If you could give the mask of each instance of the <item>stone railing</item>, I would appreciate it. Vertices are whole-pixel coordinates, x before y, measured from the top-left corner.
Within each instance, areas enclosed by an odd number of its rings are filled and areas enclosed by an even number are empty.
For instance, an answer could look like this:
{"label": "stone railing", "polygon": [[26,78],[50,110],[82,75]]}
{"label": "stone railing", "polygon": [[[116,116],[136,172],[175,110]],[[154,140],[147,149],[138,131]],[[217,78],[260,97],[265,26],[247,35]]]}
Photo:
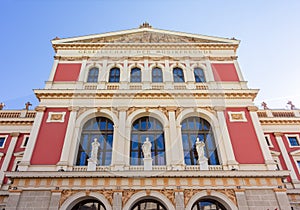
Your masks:
{"label": "stone railing", "polygon": [[[184,170],[189,171],[198,171],[200,170],[200,166],[198,165],[187,165]],[[160,166],[152,166],[152,170],[155,171],[162,171],[171,170],[166,167],[168,166],[161,165],[163,166],[158,165]],[[223,167],[220,165],[209,165],[208,167],[210,171],[219,171],[223,170]],[[144,171],[144,166],[138,165],[140,166],[129,166],[129,171]],[[87,171],[87,166],[73,166],[72,169],[72,171]],[[108,166],[97,166],[96,169],[96,171],[110,171],[110,167]]]}
{"label": "stone railing", "polygon": [[257,113],[259,118],[291,118],[300,117],[300,110],[258,110]]}
{"label": "stone railing", "polygon": [[4,119],[13,118],[35,118],[36,112],[34,111],[18,110],[0,110],[0,119],[3,118],[1,119],[6,118]]}

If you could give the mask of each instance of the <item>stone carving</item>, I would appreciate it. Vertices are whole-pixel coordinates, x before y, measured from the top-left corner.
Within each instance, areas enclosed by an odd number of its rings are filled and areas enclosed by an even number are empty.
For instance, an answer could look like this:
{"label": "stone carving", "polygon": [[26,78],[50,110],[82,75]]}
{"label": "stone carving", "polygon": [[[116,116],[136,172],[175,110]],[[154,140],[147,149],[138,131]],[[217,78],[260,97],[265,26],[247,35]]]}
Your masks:
{"label": "stone carving", "polygon": [[151,142],[150,142],[148,137],[146,137],[146,141],[143,143],[142,148],[143,154],[145,159],[146,158],[151,158],[151,149],[152,145]]}
{"label": "stone carving", "polygon": [[63,115],[61,114],[51,114],[51,116],[50,120],[57,121],[62,120]]}
{"label": "stone carving", "polygon": [[174,206],[175,204],[175,194],[174,190],[171,190],[163,189],[159,191],[161,192],[159,193],[161,193],[167,197],[173,204]]}
{"label": "stone carving", "polygon": [[63,190],[61,193],[60,206],[65,202],[65,200],[74,194],[78,192],[78,191],[67,190]]}
{"label": "stone carving", "polygon": [[100,147],[100,143],[98,141],[96,137],[92,143],[92,148],[90,161],[91,160],[95,162],[98,162],[98,148]]}
{"label": "stone carving", "polygon": [[236,204],[234,205],[237,205],[237,201],[234,189],[218,189],[220,190],[216,190],[216,191],[224,194]]}
{"label": "stone carving", "polygon": [[215,41],[184,36],[181,36],[163,33],[144,31],[145,32],[140,32],[128,34],[119,35],[108,37],[104,37],[88,39],[76,41],[72,41],[72,43],[212,43],[217,41]]}
{"label": "stone carving", "polygon": [[131,197],[133,197],[131,196],[137,192],[137,190],[129,189],[130,190],[126,190],[123,192],[122,201],[122,205],[124,206],[129,199]]}
{"label": "stone carving", "polygon": [[204,148],[205,144],[204,142],[199,140],[199,138],[197,138],[196,143],[196,149],[198,156],[198,161],[204,160],[205,159],[204,152]]}

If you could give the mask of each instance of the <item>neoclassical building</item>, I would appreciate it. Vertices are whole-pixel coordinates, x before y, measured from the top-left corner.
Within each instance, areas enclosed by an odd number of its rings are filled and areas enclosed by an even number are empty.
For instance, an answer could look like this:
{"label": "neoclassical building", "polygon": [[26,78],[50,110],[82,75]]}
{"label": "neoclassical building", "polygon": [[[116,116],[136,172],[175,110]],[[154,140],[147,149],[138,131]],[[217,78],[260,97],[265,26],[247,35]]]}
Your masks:
{"label": "neoclassical building", "polygon": [[[40,103],[34,110],[0,110],[0,154],[1,178],[0,205],[7,210],[18,209],[44,209],[79,210],[88,209],[111,210],[234,210],[299,209],[300,198],[299,188],[300,146],[299,136],[300,114],[299,110],[258,110],[253,101],[258,93],[258,89],[250,89],[244,79],[237,60],[237,50],[240,40],[155,29],[146,22],[136,29],[62,39],[54,38],[51,42],[55,52],[53,66],[44,88],[33,90]],[[145,142],[149,142],[147,150]]]}

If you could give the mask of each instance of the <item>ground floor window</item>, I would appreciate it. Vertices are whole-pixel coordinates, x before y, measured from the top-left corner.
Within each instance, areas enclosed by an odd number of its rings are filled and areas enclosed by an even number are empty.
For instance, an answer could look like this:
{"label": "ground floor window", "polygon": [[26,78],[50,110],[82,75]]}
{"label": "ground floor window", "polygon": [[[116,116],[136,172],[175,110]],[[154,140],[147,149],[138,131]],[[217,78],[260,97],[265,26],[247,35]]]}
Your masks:
{"label": "ground floor window", "polygon": [[106,210],[106,209],[103,204],[99,201],[95,199],[88,199],[83,201],[82,201],[76,204],[71,210]]}
{"label": "ground floor window", "polygon": [[166,210],[166,207],[160,202],[156,200],[152,199],[144,199],[140,201],[135,204],[131,209],[132,210]]}
{"label": "ground floor window", "polygon": [[226,208],[220,203],[212,199],[201,199],[194,203],[194,204],[192,208],[192,210],[226,210]]}

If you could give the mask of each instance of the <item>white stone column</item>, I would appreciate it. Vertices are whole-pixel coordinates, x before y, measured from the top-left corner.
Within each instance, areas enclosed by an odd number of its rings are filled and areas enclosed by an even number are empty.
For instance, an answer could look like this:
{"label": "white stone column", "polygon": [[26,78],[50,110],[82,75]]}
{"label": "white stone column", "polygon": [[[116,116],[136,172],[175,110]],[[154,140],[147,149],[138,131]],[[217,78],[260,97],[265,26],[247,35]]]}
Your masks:
{"label": "white stone column", "polygon": [[183,169],[184,164],[184,160],[183,149],[181,138],[181,128],[179,125],[177,128],[176,123],[176,118],[175,113],[176,107],[167,107],[168,112],[169,116],[169,120],[170,128],[169,136],[171,145],[169,145],[168,153],[169,151],[171,154],[171,164],[173,168],[174,169],[178,170]]}
{"label": "white stone column", "polygon": [[288,170],[290,171],[290,175],[292,180],[292,182],[298,182],[298,179],[292,163],[282,138],[283,134],[284,133],[277,132],[275,133],[274,133],[276,140],[278,144],[280,150],[282,154],[283,158]]}
{"label": "white stone column", "polygon": [[238,169],[238,163],[236,160],[230,137],[227,126],[226,120],[224,114],[225,107],[219,106],[216,107],[214,107],[214,109],[216,112],[219,123],[221,135],[216,135],[215,138],[221,138],[222,141],[220,146],[222,146],[225,148],[226,158],[227,159],[225,163],[222,163],[228,165],[229,169],[234,169],[232,168]]}
{"label": "white stone column", "polygon": [[207,59],[205,62],[206,66],[205,77],[207,82],[215,81],[212,68],[211,66],[211,62]]}
{"label": "white stone column", "polygon": [[120,89],[126,89],[128,88],[128,84],[130,77],[129,79],[128,72],[128,61],[126,58],[123,63],[123,69],[121,69],[120,74]]}
{"label": "white stone column", "polygon": [[142,71],[142,79],[143,89],[151,89],[151,83],[152,79],[151,70],[149,68],[149,64],[148,59],[145,59],[144,62],[144,71]]}
{"label": "white stone column", "polygon": [[234,60],[233,61],[234,65],[236,69],[236,71],[240,81],[244,81],[244,79],[239,65],[236,59]]}
{"label": "white stone column", "polygon": [[163,71],[164,76],[163,74],[163,76],[165,85],[165,89],[173,89],[173,74],[171,68],[170,70],[170,65],[169,60],[165,60],[165,69]]}
{"label": "white stone column", "polygon": [[50,74],[47,83],[46,81],[45,89],[50,89],[52,86],[53,81],[56,71],[59,61],[59,57],[57,55],[56,57],[55,55],[54,60]]}
{"label": "white stone column", "polygon": [[60,169],[67,170],[68,164],[69,155],[70,149],[72,143],[77,140],[73,139],[73,138],[75,127],[77,113],[79,109],[79,107],[69,107],[70,114],[67,127],[62,150],[60,158],[60,160],[57,164],[57,170],[62,170]]}
{"label": "white stone column", "polygon": [[21,162],[20,161],[19,168],[18,166],[19,171],[27,171],[28,168],[30,164],[30,162],[32,155],[36,142],[40,128],[44,114],[44,112],[46,109],[46,107],[43,107],[39,106],[41,107],[36,107],[36,114],[35,118],[31,131],[27,146],[26,150],[24,151],[24,155]]}
{"label": "white stone column", "polygon": [[61,197],[61,192],[63,191],[59,190],[52,190],[51,193],[51,197],[48,210],[55,210],[59,209],[59,204]]}
{"label": "white stone column", "polygon": [[275,194],[278,204],[281,210],[285,209],[283,210],[287,209],[291,209],[290,203],[286,192],[286,189],[274,189]]}
{"label": "white stone column", "polygon": [[188,89],[194,89],[195,87],[195,81],[194,77],[193,68],[192,70],[190,66],[190,62],[189,60],[185,60],[185,63],[186,67],[184,71],[185,71],[186,78],[185,79],[186,83],[188,87]]}
{"label": "white stone column", "polygon": [[76,88],[78,89],[82,89],[83,87],[84,82],[86,82],[85,80],[86,72],[85,70],[87,62],[88,57],[84,57],[84,59],[83,59],[79,74],[78,79],[78,81],[76,83]]}
{"label": "white stone column", "polygon": [[267,143],[266,143],[264,134],[261,126],[259,120],[257,113],[258,108],[255,106],[249,106],[248,108],[251,118],[256,134],[262,151],[265,162],[266,165],[269,170],[274,170],[276,169],[276,165],[272,157],[269,149]]}
{"label": "white stone column", "polygon": [[21,192],[23,191],[19,190],[10,190],[9,192],[9,196],[6,204],[6,208],[4,209],[9,210],[17,210],[18,208],[19,201],[21,196]]}
{"label": "white stone column", "polygon": [[175,209],[178,210],[183,210],[185,209],[184,204],[184,192],[180,191],[176,192],[175,193]]}
{"label": "white stone column", "polygon": [[113,200],[112,209],[115,210],[122,210],[122,193],[121,191],[119,192],[114,192],[113,195]]}
{"label": "white stone column", "polygon": [[249,209],[246,198],[245,193],[245,189],[236,189],[235,192],[236,197],[237,201],[238,207],[239,210],[249,210]]}
{"label": "white stone column", "polygon": [[18,137],[20,133],[18,132],[14,132],[10,134],[11,138],[11,140],[8,149],[6,153],[1,167],[0,176],[0,184],[2,185],[4,178],[4,172],[8,170],[8,167],[12,157]]}
{"label": "white stone column", "polygon": [[126,112],[128,108],[126,107],[118,107],[119,117],[119,125],[115,127],[114,132],[113,145],[112,164],[113,170],[124,170],[125,163],[125,159],[126,137],[125,139],[126,133],[126,118],[127,114]]}

